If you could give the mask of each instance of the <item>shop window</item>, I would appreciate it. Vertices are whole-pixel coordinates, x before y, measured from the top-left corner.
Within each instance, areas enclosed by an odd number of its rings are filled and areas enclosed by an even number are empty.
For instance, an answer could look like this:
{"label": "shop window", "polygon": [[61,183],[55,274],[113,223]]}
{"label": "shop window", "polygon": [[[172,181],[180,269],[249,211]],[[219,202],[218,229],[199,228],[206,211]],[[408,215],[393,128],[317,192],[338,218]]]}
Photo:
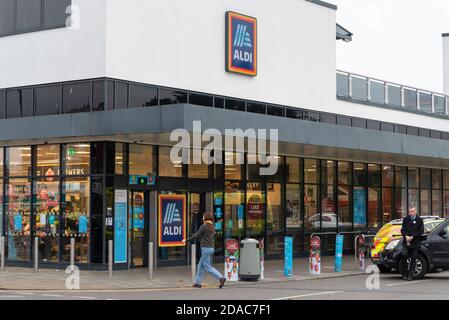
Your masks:
{"label": "shop window", "polygon": [[354,163],[353,166],[353,171],[354,185],[359,185],[361,186],[366,184],[366,168],[365,164],[361,163]]}
{"label": "shop window", "polygon": [[52,177],[60,175],[60,145],[38,145],[37,148],[37,161],[36,176],[46,176],[49,180]]}
{"label": "shop window", "polygon": [[148,86],[131,84],[129,91],[130,91],[129,95],[130,103],[129,102],[130,107],[141,107],[156,106],[158,105],[157,88]]}
{"label": "shop window", "polygon": [[63,27],[66,25],[66,21],[68,17],[67,11],[67,7],[71,5],[71,0],[44,0],[44,27],[47,28]]}
{"label": "shop window", "polygon": [[334,168],[336,164],[336,162],[328,160],[329,161],[323,160],[321,162],[321,184],[326,185],[326,184],[331,185],[334,183]]}
{"label": "shop window", "polygon": [[389,165],[383,165],[382,168],[382,185],[385,187],[393,187],[394,185],[394,167]]}
{"label": "shop window", "polygon": [[201,94],[191,93],[189,93],[189,103],[195,105],[211,107],[213,107],[213,103],[214,101],[213,96]]}
{"label": "shop window", "polygon": [[242,165],[244,162],[244,155],[243,153],[239,153],[225,152],[225,179],[230,180],[241,180],[242,178]]}
{"label": "shop window", "polygon": [[442,191],[440,190],[432,190],[432,215],[436,216],[443,217],[442,202]]}
{"label": "shop window", "polygon": [[262,114],[266,114],[266,105],[258,103],[250,102],[248,102],[247,105],[247,112]]}
{"label": "shop window", "polygon": [[419,177],[420,177],[418,168],[408,168],[408,187],[411,188],[418,188],[419,186]]}
{"label": "shop window", "polygon": [[92,111],[101,111],[105,110],[106,89],[106,82],[104,81],[96,81],[94,82],[93,83],[93,92]]}
{"label": "shop window", "polygon": [[295,183],[299,183],[301,178],[300,175],[300,159],[298,158],[287,157],[286,160],[286,164],[285,169],[286,167],[286,173],[287,181],[290,182]]}
{"label": "shop window", "polygon": [[42,0],[17,0],[16,25],[17,31],[26,31],[36,29],[41,27],[42,21],[41,22],[42,14],[41,10],[43,5],[41,4]]}
{"label": "shop window", "polygon": [[55,179],[53,175],[52,175],[34,180],[33,212],[34,218],[34,229],[39,240],[38,249],[39,247],[39,260],[46,262],[57,262],[59,259],[59,244],[60,240],[59,233],[59,228],[60,224],[59,217],[59,203],[60,199],[59,186],[59,179]]}
{"label": "shop window", "polygon": [[118,175],[123,175],[127,172],[125,170],[126,156],[126,149],[125,151],[126,145],[123,143],[116,143],[115,146],[115,174]]}
{"label": "shop window", "polygon": [[284,221],[284,214],[282,208],[282,202],[281,183],[267,183],[267,251],[268,254],[283,254],[284,236],[283,232],[285,228]]}
{"label": "shop window", "polygon": [[225,189],[224,224],[224,234],[225,238],[234,238],[238,239],[242,237],[245,229],[244,222],[244,202],[245,204],[244,195],[244,190],[240,186],[240,182],[225,182]]}
{"label": "shop window", "polygon": [[6,164],[9,176],[14,177],[27,176],[31,176],[31,155],[32,151],[30,146],[26,146],[24,147],[11,147],[6,149]]}
{"label": "shop window", "polygon": [[55,115],[61,113],[61,95],[60,86],[53,86],[39,87],[34,89],[35,99],[35,116],[50,115]]}
{"label": "shop window", "polygon": [[78,144],[69,144],[65,145],[65,149],[64,153],[65,159],[64,165],[65,169],[64,173],[68,176],[82,175],[86,175],[90,173],[90,143],[80,143]]}
{"label": "shop window", "polygon": [[341,185],[350,185],[351,183],[351,173],[350,166],[349,162],[338,162],[338,184]]}
{"label": "shop window", "polygon": [[128,98],[129,88],[128,83],[124,82],[115,82],[115,90],[114,88],[115,97],[114,95],[115,109],[129,108],[128,107]]}
{"label": "shop window", "polygon": [[260,172],[261,164],[260,166],[258,155],[249,153],[247,155],[247,180],[259,180],[261,179]]}
{"label": "shop window", "polygon": [[265,230],[265,208],[266,202],[265,197],[265,193],[263,189],[262,183],[258,182],[249,182],[247,183],[246,204],[247,211],[246,218],[246,226],[247,236],[252,238],[259,239],[263,239]]}
{"label": "shop window", "polygon": [[432,188],[435,189],[441,189],[442,187],[442,170],[436,169],[432,169]]}
{"label": "shop window", "polygon": [[443,188],[445,189],[449,189],[449,170],[443,170]]}
{"label": "shop window", "polygon": [[104,185],[104,181],[102,177],[92,177],[91,188],[91,195],[92,197],[91,202],[92,206],[91,211],[92,212],[90,221],[91,235],[91,251],[92,263],[103,263],[103,237],[105,232],[104,225],[103,209]]}
{"label": "shop window", "polygon": [[421,195],[420,196],[420,202],[421,206],[420,211],[418,211],[419,214],[425,216],[427,216],[431,214],[431,191],[427,189],[424,189],[420,190]]}
{"label": "shop window", "polygon": [[31,185],[28,179],[11,179],[6,186],[6,230],[5,245],[7,252],[6,256],[8,260],[16,260],[27,261],[31,259],[30,244],[30,225],[30,212],[31,190]]}
{"label": "shop window", "polygon": [[95,142],[91,143],[91,163],[90,170],[91,174],[103,174],[105,171],[104,165],[105,155],[105,147],[106,147],[104,142]]}
{"label": "shop window", "polygon": [[91,82],[81,82],[83,83],[78,83],[66,85],[63,86],[63,113],[70,113],[87,112],[91,111],[91,99],[92,91]]}
{"label": "shop window", "polygon": [[226,99],[225,104],[225,108],[231,110],[241,111],[245,111],[245,101],[241,100],[230,99]]}
{"label": "shop window", "polygon": [[427,188],[425,189],[431,188],[431,169],[423,168],[421,168],[420,171],[420,187],[423,188]]}
{"label": "shop window", "polygon": [[16,0],[2,0],[4,1],[0,1],[0,36],[11,34],[15,32],[15,9],[16,3],[15,5]]}
{"label": "shop window", "polygon": [[151,176],[153,173],[153,147],[147,145],[129,144],[129,174],[132,175]]}
{"label": "shop window", "polygon": [[400,167],[396,166],[395,169],[395,183],[396,187],[407,188],[407,168],[405,167]]}
{"label": "shop window", "polygon": [[66,261],[70,261],[70,239],[75,238],[75,261],[79,263],[89,263],[89,245],[90,223],[90,186],[89,177],[78,177],[76,178],[68,178],[63,184],[63,190],[64,196],[62,200],[64,209],[63,216],[64,238],[63,247],[64,245],[63,260]]}
{"label": "shop window", "polygon": [[319,170],[318,166],[318,162],[317,160],[309,159],[305,159],[304,162],[304,173],[305,183],[318,183],[318,173],[317,171]]}
{"label": "shop window", "polygon": [[380,165],[374,164],[368,164],[368,184],[371,186],[380,186],[381,184],[381,170]]}
{"label": "shop window", "polygon": [[33,115],[33,89],[19,89],[15,90],[7,90],[6,111],[6,118],[10,118],[27,117]]}
{"label": "shop window", "polygon": [[322,214],[321,218],[322,222],[322,232],[332,232],[336,231],[337,225],[337,219],[336,208],[334,200],[335,185],[331,184],[329,185],[321,185],[321,210]]}
{"label": "shop window", "polygon": [[286,219],[286,236],[292,236],[294,240],[293,252],[296,256],[300,251],[301,239],[300,235],[302,232],[303,223],[302,221],[301,206],[300,185],[296,184],[286,184],[286,207],[285,211]]}
{"label": "shop window", "polygon": [[171,148],[167,147],[160,147],[159,150],[159,176],[170,177],[182,177],[183,175],[182,169],[183,167],[183,161],[181,160],[176,160],[172,161],[170,154],[171,152]]}
{"label": "shop window", "polygon": [[190,155],[190,161],[188,167],[188,177],[191,178],[195,178],[208,179],[209,177],[209,165],[203,162],[201,150],[198,150],[198,157],[197,161],[202,162],[198,164],[194,164],[194,150],[191,150]]}
{"label": "shop window", "polygon": [[407,213],[408,215],[408,211],[412,208],[416,208],[416,209],[419,215],[420,205],[420,199],[419,190],[417,189],[409,189],[408,192],[408,208]]}
{"label": "shop window", "polygon": [[160,105],[161,105],[182,104],[187,103],[187,92],[178,90],[162,89],[160,89],[160,98],[159,96],[160,101]]}
{"label": "shop window", "polygon": [[393,218],[393,205],[394,193],[394,189],[390,188],[383,188],[382,191],[382,222],[380,223],[384,224],[390,222]]}
{"label": "shop window", "polygon": [[380,195],[380,189],[378,188],[368,188],[369,193],[368,194],[368,228],[374,230],[379,229],[381,225],[381,221],[379,221],[379,201],[381,200]]}
{"label": "shop window", "polygon": [[304,210],[305,208],[304,217],[304,224],[305,232],[308,233],[315,232],[319,231],[321,227],[321,222],[320,224],[321,218],[317,207],[318,203],[317,185],[307,185],[307,183],[304,187]]}
{"label": "shop window", "polygon": [[338,186],[338,231],[352,231],[352,218],[350,208],[350,187],[346,186]]}
{"label": "shop window", "polygon": [[396,192],[395,202],[396,204],[395,212],[396,214],[395,218],[402,218],[408,215],[407,200],[407,189],[403,188],[397,188],[395,192]]}

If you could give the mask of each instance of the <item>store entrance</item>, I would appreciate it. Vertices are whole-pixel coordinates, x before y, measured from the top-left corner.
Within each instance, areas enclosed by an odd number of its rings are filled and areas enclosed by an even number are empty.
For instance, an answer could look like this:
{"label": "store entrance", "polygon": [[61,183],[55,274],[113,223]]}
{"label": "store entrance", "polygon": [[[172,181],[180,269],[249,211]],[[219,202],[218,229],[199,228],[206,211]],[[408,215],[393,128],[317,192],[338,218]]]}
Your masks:
{"label": "store entrance", "polygon": [[[188,226],[189,226],[188,230],[189,236],[197,232],[203,223],[202,218],[205,213],[209,211],[212,212],[211,201],[208,197],[211,197],[211,193],[205,192],[193,192],[189,194],[189,217],[188,222],[189,220]],[[196,255],[198,261],[200,257],[200,246],[198,241],[196,241],[197,246],[196,247],[197,253]]]}
{"label": "store entrance", "polygon": [[149,238],[149,191],[135,191],[131,190],[129,193],[129,216],[129,251],[130,255],[129,259],[131,268],[146,267],[147,265],[147,249]]}

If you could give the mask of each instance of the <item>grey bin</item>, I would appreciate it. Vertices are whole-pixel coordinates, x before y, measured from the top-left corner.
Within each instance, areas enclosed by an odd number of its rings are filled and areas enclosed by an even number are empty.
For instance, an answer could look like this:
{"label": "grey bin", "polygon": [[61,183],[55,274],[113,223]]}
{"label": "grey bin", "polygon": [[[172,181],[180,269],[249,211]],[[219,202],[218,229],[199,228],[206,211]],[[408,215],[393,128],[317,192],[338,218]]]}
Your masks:
{"label": "grey bin", "polygon": [[260,260],[259,245],[259,241],[252,239],[243,239],[240,244],[240,256],[239,273],[239,277],[240,281],[256,281],[260,278],[261,270]]}

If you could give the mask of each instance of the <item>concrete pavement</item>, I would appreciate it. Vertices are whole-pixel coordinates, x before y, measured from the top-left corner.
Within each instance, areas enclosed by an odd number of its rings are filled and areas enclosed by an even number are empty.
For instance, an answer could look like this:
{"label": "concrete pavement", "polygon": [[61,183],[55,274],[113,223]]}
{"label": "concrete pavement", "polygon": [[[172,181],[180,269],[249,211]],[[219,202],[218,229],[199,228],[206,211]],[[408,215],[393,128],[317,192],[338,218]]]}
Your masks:
{"label": "concrete pavement", "polygon": [[[153,289],[189,288],[191,284],[190,265],[181,267],[167,267],[155,269],[153,281],[148,280],[148,269],[136,269],[129,271],[115,271],[110,279],[107,271],[80,271],[80,290],[128,290]],[[334,257],[322,257],[322,275],[309,275],[308,270],[308,259],[295,259],[293,265],[293,277],[284,277],[283,270],[283,260],[265,261],[265,280],[259,280],[258,284],[265,284],[303,280],[308,280],[350,276],[363,274],[356,264],[353,257],[345,256],[343,263],[343,272],[335,274],[333,265]],[[41,269],[38,273],[34,273],[33,269],[23,268],[7,268],[5,272],[0,272],[0,290],[67,290],[66,281],[69,276],[64,270]],[[217,282],[207,274],[203,287],[217,288]],[[226,286],[250,286],[255,284],[251,282],[226,282]],[[214,265],[219,271],[223,272],[223,264]]]}

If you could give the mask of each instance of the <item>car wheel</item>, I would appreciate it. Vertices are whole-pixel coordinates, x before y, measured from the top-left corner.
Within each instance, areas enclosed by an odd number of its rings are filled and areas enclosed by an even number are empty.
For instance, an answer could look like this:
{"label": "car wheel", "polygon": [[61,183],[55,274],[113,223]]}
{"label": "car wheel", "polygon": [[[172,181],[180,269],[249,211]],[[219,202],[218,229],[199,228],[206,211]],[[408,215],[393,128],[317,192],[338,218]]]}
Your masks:
{"label": "car wheel", "polygon": [[380,273],[389,273],[393,270],[392,269],[387,267],[383,265],[377,265],[378,269],[379,269]]}
{"label": "car wheel", "polygon": [[[413,277],[415,279],[422,279],[428,271],[428,265],[426,260],[422,255],[418,255],[417,259],[416,260],[416,264],[415,271]],[[400,262],[399,265],[399,272],[404,275],[404,270],[408,269],[411,260],[410,258],[406,259],[404,258],[406,257],[402,257]]]}

